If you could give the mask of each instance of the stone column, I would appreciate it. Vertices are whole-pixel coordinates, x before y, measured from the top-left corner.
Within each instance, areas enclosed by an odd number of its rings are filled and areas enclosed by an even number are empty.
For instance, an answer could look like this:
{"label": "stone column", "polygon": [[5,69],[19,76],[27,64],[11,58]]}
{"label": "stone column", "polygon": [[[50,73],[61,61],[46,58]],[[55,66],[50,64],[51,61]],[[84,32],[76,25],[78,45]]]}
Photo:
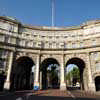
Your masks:
{"label": "stone column", "polygon": [[39,86],[39,71],[40,59],[40,55],[37,55],[36,66],[35,73],[35,77],[34,86]]}
{"label": "stone column", "polygon": [[7,77],[5,82],[4,85],[4,90],[9,90],[10,88],[10,77],[12,68],[13,56],[13,52],[11,51],[9,56],[8,65]]}
{"label": "stone column", "polygon": [[66,84],[64,80],[64,55],[62,55],[60,65],[60,90],[66,90]]}
{"label": "stone column", "polygon": [[92,78],[91,66],[91,62],[90,55],[88,53],[87,62],[88,74],[88,78],[87,76],[88,80],[88,90],[91,91],[95,92],[95,85]]}
{"label": "stone column", "polygon": [[42,70],[40,73],[40,89],[42,89]]}

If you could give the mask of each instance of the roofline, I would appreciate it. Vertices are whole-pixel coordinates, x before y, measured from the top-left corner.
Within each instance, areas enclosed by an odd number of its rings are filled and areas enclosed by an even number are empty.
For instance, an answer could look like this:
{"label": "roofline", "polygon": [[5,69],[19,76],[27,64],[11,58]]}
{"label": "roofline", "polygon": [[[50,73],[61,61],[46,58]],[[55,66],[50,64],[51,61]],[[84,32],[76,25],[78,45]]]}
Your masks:
{"label": "roofline", "polygon": [[23,24],[17,20],[10,19],[9,17],[5,16],[0,16],[0,18],[5,20],[10,21],[17,24],[20,24],[22,27],[32,29],[44,31],[66,31],[75,30],[82,29],[87,26],[94,24],[96,24],[100,23],[100,19],[95,20],[91,20],[87,21],[82,24],[78,26],[74,26],[66,27],[68,26],[64,27],[54,27],[50,26],[52,27],[46,26],[33,26],[25,24]]}
{"label": "roofline", "polygon": [[7,20],[5,21],[10,21],[17,24],[21,24],[22,23],[17,20],[13,20],[9,18],[6,17],[8,16],[0,16],[0,19]]}

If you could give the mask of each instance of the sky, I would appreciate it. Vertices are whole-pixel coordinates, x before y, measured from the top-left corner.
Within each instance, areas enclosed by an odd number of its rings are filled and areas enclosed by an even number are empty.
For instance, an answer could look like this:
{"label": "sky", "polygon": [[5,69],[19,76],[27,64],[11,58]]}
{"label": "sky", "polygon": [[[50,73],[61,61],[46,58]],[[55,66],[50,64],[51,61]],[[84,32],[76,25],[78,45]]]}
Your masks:
{"label": "sky", "polygon": [[[34,26],[51,26],[51,0],[0,0],[0,16],[4,15],[6,16],[10,16],[14,17],[18,20],[24,24],[30,24]],[[100,18],[100,0],[55,0],[55,26],[74,26],[79,25],[88,20],[94,20]]]}
{"label": "sky", "polygon": [[70,64],[66,66],[66,71],[69,72],[72,70],[73,70],[73,68],[77,67],[78,69],[78,66],[74,64]]}

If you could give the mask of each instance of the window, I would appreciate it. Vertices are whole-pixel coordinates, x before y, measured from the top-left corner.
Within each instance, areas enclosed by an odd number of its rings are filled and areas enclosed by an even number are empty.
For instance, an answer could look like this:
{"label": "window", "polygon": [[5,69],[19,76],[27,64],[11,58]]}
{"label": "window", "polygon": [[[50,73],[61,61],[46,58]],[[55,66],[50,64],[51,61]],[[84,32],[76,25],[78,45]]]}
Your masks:
{"label": "window", "polygon": [[59,43],[56,43],[56,48],[59,48]]}
{"label": "window", "polygon": [[67,38],[67,36],[64,36],[64,38]]}
{"label": "window", "polygon": [[7,54],[8,56],[8,51],[4,50],[0,50],[0,58],[6,58]]}
{"label": "window", "polygon": [[95,60],[97,60],[99,56],[98,52],[95,52],[93,56]]}
{"label": "window", "polygon": [[36,46],[36,42],[33,42],[33,47],[35,47]]}
{"label": "window", "polygon": [[9,32],[13,32],[14,31],[14,27],[15,26],[11,25],[9,27]]}
{"label": "window", "polygon": [[96,46],[96,40],[92,40],[92,45],[95,46]]}
{"label": "window", "polygon": [[44,48],[44,42],[41,42],[41,48]]}
{"label": "window", "polygon": [[74,43],[72,43],[72,48],[76,48],[76,44]]}
{"label": "window", "polygon": [[63,42],[60,44],[62,49],[63,47],[64,49],[64,43]]}
{"label": "window", "polygon": [[67,48],[67,44],[65,42],[64,44],[64,48]]}
{"label": "window", "polygon": [[71,43],[69,41],[67,44],[67,48],[71,48]]}
{"label": "window", "polygon": [[56,36],[56,39],[60,38],[58,37],[60,36]]}
{"label": "window", "polygon": [[6,59],[8,55],[8,51],[4,50],[0,50],[0,69],[4,69],[6,66]]}
{"label": "window", "polygon": [[80,47],[84,47],[83,42],[80,42]]}
{"label": "window", "polygon": [[25,43],[27,48],[29,45],[29,41],[25,41],[27,42]]}
{"label": "window", "polygon": [[49,43],[49,48],[52,48],[52,43]]}
{"label": "window", "polygon": [[10,36],[9,35],[5,35],[5,42],[8,43],[10,42]]}
{"label": "window", "polygon": [[5,63],[3,59],[0,59],[0,68],[4,68]]}
{"label": "window", "polygon": [[96,65],[96,71],[100,71],[100,62],[97,62]]}

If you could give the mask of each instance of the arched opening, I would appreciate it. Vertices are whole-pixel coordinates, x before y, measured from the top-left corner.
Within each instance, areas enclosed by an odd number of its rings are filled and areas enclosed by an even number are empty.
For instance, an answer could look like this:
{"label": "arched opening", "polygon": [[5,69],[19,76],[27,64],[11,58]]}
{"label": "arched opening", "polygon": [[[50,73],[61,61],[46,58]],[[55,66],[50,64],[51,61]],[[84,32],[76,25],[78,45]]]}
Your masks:
{"label": "arched opening", "polygon": [[[66,88],[70,89],[79,89],[83,90],[84,88],[83,75],[84,70],[85,66],[85,64],[83,60],[79,58],[73,58],[69,60],[66,64],[66,71],[67,73],[65,75],[69,73],[70,73],[69,76],[71,78],[70,83],[69,85],[67,78],[68,80],[68,75],[66,78],[65,76],[67,86],[70,85],[70,88],[68,87]],[[70,65],[70,69],[68,71],[68,68]],[[72,74],[72,75],[71,76],[71,74]]]}
{"label": "arched opening", "polygon": [[97,76],[95,79],[95,83],[96,91],[100,91],[100,76]]}
{"label": "arched opening", "polygon": [[41,85],[42,83],[42,89],[55,88],[59,88],[59,64],[56,59],[50,58],[46,59],[42,62],[40,69],[40,70],[42,73],[42,80]]}
{"label": "arched opening", "polygon": [[3,91],[4,84],[6,77],[5,73],[6,72],[2,71],[0,73],[0,91]]}
{"label": "arched opening", "polygon": [[18,59],[16,61],[13,72],[13,76],[12,80],[11,89],[18,90],[26,90],[33,89],[33,83],[34,77],[33,68],[35,64],[34,63],[31,58],[24,56],[22,57],[21,57]]}

